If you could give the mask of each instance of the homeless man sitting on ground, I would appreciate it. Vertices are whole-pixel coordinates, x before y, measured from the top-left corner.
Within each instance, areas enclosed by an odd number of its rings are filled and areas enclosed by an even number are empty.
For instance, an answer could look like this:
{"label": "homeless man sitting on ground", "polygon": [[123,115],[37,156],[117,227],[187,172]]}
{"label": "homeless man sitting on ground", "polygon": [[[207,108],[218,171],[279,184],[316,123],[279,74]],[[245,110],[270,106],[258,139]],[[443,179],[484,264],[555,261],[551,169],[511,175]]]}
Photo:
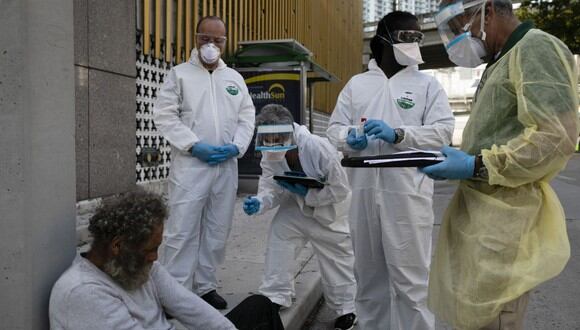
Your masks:
{"label": "homeless man sitting on ground", "polygon": [[108,329],[174,329],[174,325],[168,321],[167,315],[171,315],[189,329],[283,329],[277,310],[266,297],[256,295],[248,298],[225,316],[180,284],[157,262],[157,250],[162,240],[163,224],[168,212],[160,196],[143,191],[129,192],[121,197],[104,203],[90,220],[89,230],[93,238],[91,249],[85,254],[77,254],[70,268],[64,272],[52,289],[49,311],[51,329]]}

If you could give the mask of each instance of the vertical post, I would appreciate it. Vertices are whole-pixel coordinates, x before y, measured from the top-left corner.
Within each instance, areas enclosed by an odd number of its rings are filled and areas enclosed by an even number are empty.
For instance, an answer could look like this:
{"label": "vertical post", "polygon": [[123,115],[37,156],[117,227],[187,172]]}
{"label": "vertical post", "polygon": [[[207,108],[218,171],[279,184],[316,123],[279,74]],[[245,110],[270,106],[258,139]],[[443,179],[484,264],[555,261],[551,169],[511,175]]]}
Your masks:
{"label": "vertical post", "polygon": [[[192,15],[191,0],[186,0],[185,7],[185,49],[184,60],[188,61],[192,47]],[[194,14],[195,16],[195,11]]]}
{"label": "vertical post", "polygon": [[76,235],[75,204],[76,199],[75,186],[75,94],[73,20],[73,2],[69,0],[21,1],[3,1],[0,13],[0,118],[0,153],[6,157],[0,157],[0,261],[0,329],[48,329],[48,306],[50,291],[55,281],[70,264],[75,254]]}
{"label": "vertical post", "polygon": [[173,16],[173,0],[166,0],[166,4],[165,8],[166,12],[165,21],[166,25],[165,30],[165,61],[170,63],[172,59],[172,43],[173,39],[172,35],[172,27],[174,23]]}
{"label": "vertical post", "polygon": [[[193,32],[194,40],[198,40],[197,39],[195,36],[195,35],[197,32],[197,30],[196,30],[198,22],[200,21],[202,17],[200,17],[200,0],[194,0],[193,7],[193,27],[194,31]],[[196,44],[196,42],[195,41],[194,44],[194,48]],[[190,50],[187,51],[190,52]],[[203,7],[203,2],[202,5]]]}
{"label": "vertical post", "polygon": [[306,62],[302,61],[300,63],[300,101],[301,113],[300,124],[304,124],[307,117],[307,112],[306,114],[308,102],[307,97],[307,78],[308,70]]}
{"label": "vertical post", "polygon": [[150,0],[144,0],[143,11],[144,9],[143,16],[144,14],[143,29],[143,54],[148,55],[150,52],[150,36],[151,30],[150,32],[151,24],[151,5]]}
{"label": "vertical post", "polygon": [[309,131],[313,134],[314,134],[313,129],[313,119],[314,99],[314,83],[308,83],[308,87],[309,109]]}
{"label": "vertical post", "polygon": [[183,0],[178,0],[177,7],[176,33],[176,49],[175,47],[176,64],[180,64],[182,61],[182,49],[183,27]]}
{"label": "vertical post", "polygon": [[154,48],[154,57],[157,59],[162,60],[160,55],[161,53],[161,28],[162,24],[161,19],[162,15],[161,10],[161,0],[156,0],[155,3],[155,34],[154,39],[155,43]]}
{"label": "vertical post", "polygon": [[241,26],[243,19],[243,14],[240,9],[241,9],[243,5],[242,1],[233,1],[233,2],[230,0],[230,7],[231,9],[233,5],[233,16],[235,19],[233,26],[234,29],[233,34],[233,40],[231,44],[232,54],[235,53],[237,46],[236,48],[239,38],[239,31],[241,30]]}

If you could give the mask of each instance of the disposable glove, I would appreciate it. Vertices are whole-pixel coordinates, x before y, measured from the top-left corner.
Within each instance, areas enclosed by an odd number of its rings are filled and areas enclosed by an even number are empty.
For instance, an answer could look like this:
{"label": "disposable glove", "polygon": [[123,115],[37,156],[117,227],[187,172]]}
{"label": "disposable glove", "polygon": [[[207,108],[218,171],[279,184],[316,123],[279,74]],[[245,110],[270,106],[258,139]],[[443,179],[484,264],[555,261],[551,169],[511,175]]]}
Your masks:
{"label": "disposable glove", "polygon": [[228,159],[237,156],[239,153],[239,151],[236,145],[232,144],[227,144],[220,147],[218,147],[218,150],[223,153],[226,157],[226,159]]}
{"label": "disposable glove", "polygon": [[301,184],[296,183],[294,184],[282,181],[275,181],[284,188],[291,192],[299,195],[303,197],[305,197],[306,196],[308,192],[308,188],[305,186]]}
{"label": "disposable glove", "polygon": [[354,129],[350,129],[346,140],[347,144],[353,149],[358,150],[362,150],[366,148],[367,146],[367,139],[366,135],[364,135],[360,137],[356,137],[356,130]]}
{"label": "disposable glove", "polygon": [[445,160],[440,163],[433,165],[421,168],[419,170],[435,180],[454,179],[467,179],[473,177],[475,164],[475,156],[470,155],[460,150],[457,150],[451,147],[446,146],[441,149],[441,153],[446,156]]}
{"label": "disposable glove", "polygon": [[218,147],[213,146],[202,142],[198,142],[192,147],[191,152],[192,156],[197,158],[211,165],[215,165],[226,160],[227,159],[225,154],[219,151]]}
{"label": "disposable glove", "polygon": [[227,160],[228,158],[224,155],[226,154],[215,154],[217,155],[213,155],[209,158],[212,158],[207,162],[208,164],[213,166],[223,162]]}
{"label": "disposable glove", "polygon": [[256,213],[260,210],[261,204],[259,200],[254,196],[250,196],[252,197],[248,197],[244,200],[243,207],[244,212],[248,215],[252,215]]}
{"label": "disposable glove", "polygon": [[379,138],[389,143],[393,143],[396,137],[395,132],[388,124],[381,120],[372,119],[365,122],[364,127],[364,131],[366,135],[373,136],[376,138]]}

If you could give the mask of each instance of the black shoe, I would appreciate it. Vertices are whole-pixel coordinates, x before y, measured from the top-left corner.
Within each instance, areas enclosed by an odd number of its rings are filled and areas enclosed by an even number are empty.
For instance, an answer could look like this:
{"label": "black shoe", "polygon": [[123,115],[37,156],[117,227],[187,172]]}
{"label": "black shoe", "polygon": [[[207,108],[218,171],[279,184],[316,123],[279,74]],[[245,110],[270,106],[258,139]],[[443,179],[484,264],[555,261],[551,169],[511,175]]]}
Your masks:
{"label": "black shoe", "polygon": [[349,313],[341,316],[337,318],[334,325],[334,329],[337,330],[348,330],[353,329],[354,326],[357,320],[357,316],[353,313]]}
{"label": "black shoe", "polygon": [[227,302],[214,290],[202,295],[201,297],[202,299],[215,308],[219,310],[222,310],[227,308]]}

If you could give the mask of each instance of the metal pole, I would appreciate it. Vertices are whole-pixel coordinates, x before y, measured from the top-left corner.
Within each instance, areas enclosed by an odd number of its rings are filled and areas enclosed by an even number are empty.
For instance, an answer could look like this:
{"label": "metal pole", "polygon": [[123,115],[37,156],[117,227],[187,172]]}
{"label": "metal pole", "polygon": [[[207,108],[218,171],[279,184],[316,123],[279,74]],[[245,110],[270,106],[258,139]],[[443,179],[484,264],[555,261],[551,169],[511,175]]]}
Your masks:
{"label": "metal pole", "polygon": [[313,132],[313,112],[314,106],[313,87],[313,83],[309,83],[308,86],[309,107],[309,130],[312,134]]}
{"label": "metal pole", "polygon": [[305,118],[306,120],[307,102],[307,75],[308,69],[306,65],[306,62],[302,61],[300,63],[300,105],[301,109],[300,114],[301,112],[300,124],[304,124]]}

